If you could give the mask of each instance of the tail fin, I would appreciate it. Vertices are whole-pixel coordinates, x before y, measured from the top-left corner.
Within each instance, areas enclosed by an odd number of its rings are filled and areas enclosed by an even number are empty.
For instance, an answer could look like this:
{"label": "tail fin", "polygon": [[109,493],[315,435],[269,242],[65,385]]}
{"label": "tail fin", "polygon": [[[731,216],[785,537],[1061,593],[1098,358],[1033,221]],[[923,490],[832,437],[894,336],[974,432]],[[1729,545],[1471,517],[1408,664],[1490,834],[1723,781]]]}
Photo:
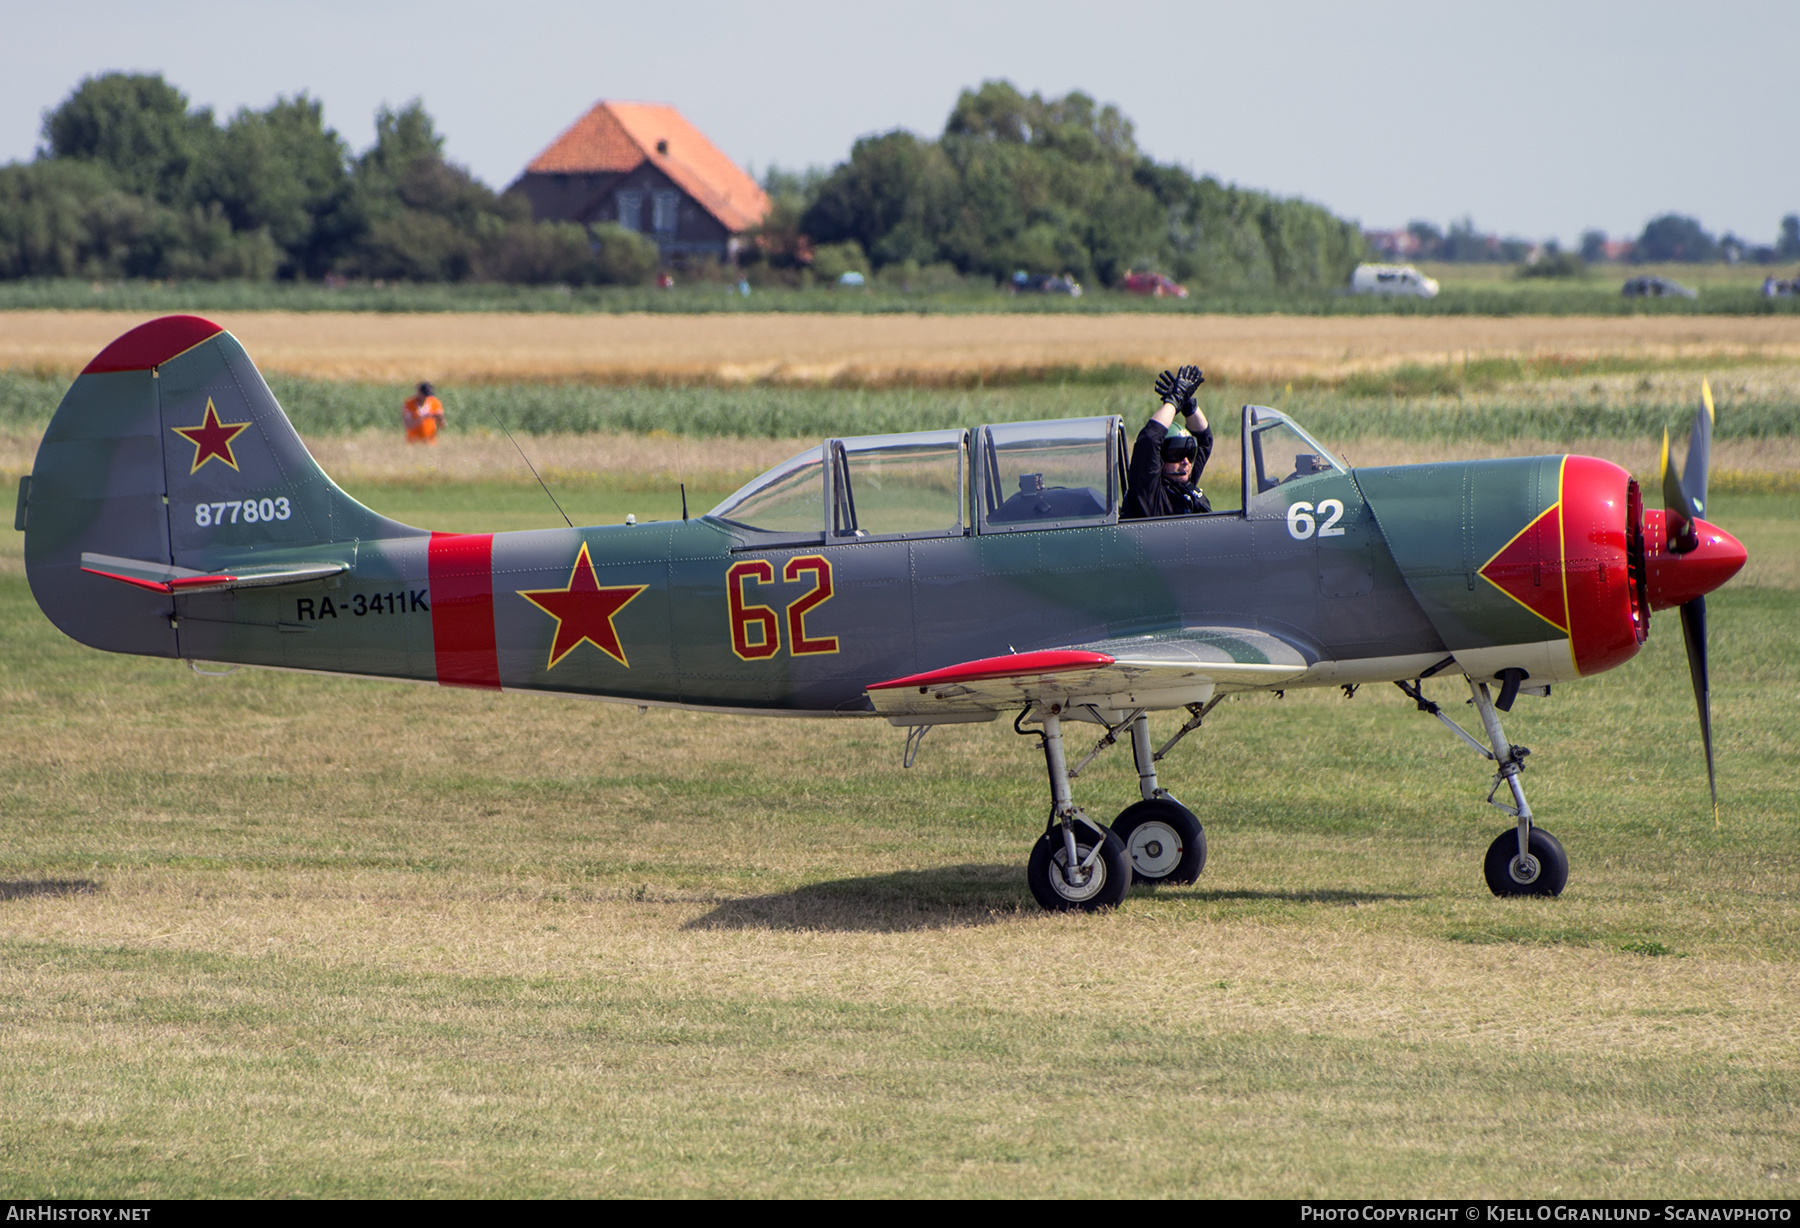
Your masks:
{"label": "tail fin", "polygon": [[57,409],[39,447],[23,508],[27,574],[39,606],[64,633],[96,648],[147,655],[179,656],[171,596],[151,586],[122,585],[83,568],[83,554],[190,574],[291,563],[297,551],[370,539],[424,536],[424,532],[380,516],[351,499],[318,467],[238,341],[218,325],[195,316],[170,316],[148,322],[113,341],[80,374]]}

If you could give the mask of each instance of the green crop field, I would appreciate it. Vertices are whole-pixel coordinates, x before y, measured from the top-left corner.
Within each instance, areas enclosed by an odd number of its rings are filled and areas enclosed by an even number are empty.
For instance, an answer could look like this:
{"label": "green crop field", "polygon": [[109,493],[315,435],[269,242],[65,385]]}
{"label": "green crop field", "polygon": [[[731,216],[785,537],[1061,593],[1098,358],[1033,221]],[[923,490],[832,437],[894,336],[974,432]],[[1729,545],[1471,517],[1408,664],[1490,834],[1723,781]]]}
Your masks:
{"label": "green crop field", "polygon": [[[1727,492],[1712,512],[1748,544],[1752,567],[1710,599],[1721,809],[1712,819],[1677,620],[1659,614],[1644,653],[1623,668],[1517,705],[1507,732],[1531,747],[1530,798],[1572,856],[1570,887],[1559,900],[1495,900],[1481,883],[1480,854],[1507,819],[1483,804],[1487,766],[1388,688],[1238,698],[1171,756],[1165,779],[1207,823],[1212,860],[1195,888],[1135,893],[1114,914],[1044,916],[1030,901],[1021,865],[1048,808],[1038,754],[1002,722],[933,732],[915,769],[901,769],[901,733],[879,722],[774,721],[256,671],[201,678],[180,663],[108,656],[63,639],[35,610],[11,532],[0,558],[0,1197],[589,1196],[607,1195],[1797,1197],[1800,1153],[1800,495]],[[541,491],[514,480],[350,482],[379,511],[446,530],[559,524]],[[558,487],[578,519],[678,516],[677,496],[597,476]],[[1115,749],[1076,783],[1077,800],[1105,817],[1135,795],[1129,761]],[[703,508],[725,488],[689,476],[690,500]]]}
{"label": "green crop field", "polygon": [[[1715,265],[1595,266],[1585,278],[1519,278],[1518,266],[1494,264],[1425,265],[1422,271],[1441,280],[1442,292],[1433,300],[1352,296],[1340,290],[1300,290],[1269,286],[1192,286],[1189,299],[1152,298],[1094,287],[1078,299],[1043,295],[1015,295],[977,278],[957,287],[911,290],[881,277],[862,288],[767,286],[742,295],[736,283],[714,280],[680,284],[668,290],[651,287],[356,282],[335,289],[319,283],[18,280],[0,282],[0,310],[129,310],[148,314],[181,311],[551,312],[753,313],[758,312],[979,314],[1001,312],[1102,314],[1119,312],[1332,315],[1755,315],[1800,313],[1800,298],[1764,298],[1759,291],[1765,277],[1793,278],[1798,270],[1791,264],[1776,267]],[[1699,298],[1624,298],[1619,291],[1627,277],[1659,274],[1699,289]]]}

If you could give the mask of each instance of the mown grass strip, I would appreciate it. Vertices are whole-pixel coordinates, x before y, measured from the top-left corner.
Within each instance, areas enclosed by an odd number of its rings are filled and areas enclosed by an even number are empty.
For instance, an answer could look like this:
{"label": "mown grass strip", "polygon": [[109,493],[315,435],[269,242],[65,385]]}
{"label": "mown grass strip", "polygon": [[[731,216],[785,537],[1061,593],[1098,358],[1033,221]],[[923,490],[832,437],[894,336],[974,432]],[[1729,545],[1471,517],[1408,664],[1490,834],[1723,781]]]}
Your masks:
{"label": "mown grass strip", "polygon": [[[1018,865],[1044,822],[1044,783],[1032,750],[1003,724],[942,730],[902,772],[899,733],[880,722],[777,722],[255,671],[202,680],[173,662],[100,654],[61,637],[35,610],[9,535],[0,562],[0,1192],[12,1197],[789,1195],[1506,1197],[1523,1183],[1568,1197],[1794,1197],[1800,1190],[1800,1079],[1791,1026],[1800,921],[1793,797],[1800,691],[1795,589],[1733,582],[1709,601],[1723,824],[1713,827],[1679,631],[1660,613],[1640,659],[1509,713],[1508,734],[1532,745],[1531,799],[1575,861],[1569,890],[1558,900],[1495,900],[1480,882],[1480,851],[1508,819],[1482,804],[1487,768],[1388,688],[1234,700],[1164,764],[1165,781],[1204,815],[1213,857],[1195,889],[1136,893],[1113,915],[1045,918],[1030,904]],[[448,484],[358,490],[381,509],[471,530],[525,513],[525,493]],[[1713,510],[1757,555],[1791,546],[1800,498],[1719,497]],[[1078,799],[1099,814],[1136,796],[1130,761],[1115,749],[1081,776]]]}

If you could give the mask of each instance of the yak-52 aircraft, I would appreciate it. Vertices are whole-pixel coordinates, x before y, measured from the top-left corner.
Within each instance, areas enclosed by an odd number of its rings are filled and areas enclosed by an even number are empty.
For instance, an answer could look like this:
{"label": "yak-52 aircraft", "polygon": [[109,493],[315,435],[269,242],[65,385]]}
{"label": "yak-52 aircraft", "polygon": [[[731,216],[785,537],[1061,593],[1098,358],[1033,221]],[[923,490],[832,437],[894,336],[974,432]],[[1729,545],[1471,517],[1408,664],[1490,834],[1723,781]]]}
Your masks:
{"label": "yak-52 aircraft", "polygon": [[[1705,519],[1711,395],[1697,413],[1681,478],[1664,455],[1663,509],[1645,509],[1632,476],[1608,461],[1573,455],[1349,470],[1281,412],[1242,409],[1242,509],[1205,515],[1120,521],[1128,437],[1116,415],[830,440],[779,465],[697,520],[488,534],[438,534],[385,519],[348,497],[317,466],[238,341],[206,319],[172,315],[117,338],[78,376],[52,420],[17,500],[30,586],[49,620],[81,643],[116,652],[743,713],[884,718],[909,732],[906,762],[931,726],[1007,716],[1042,743],[1053,806],[1028,862],[1031,891],[1047,909],[1114,906],[1133,883],[1193,883],[1207,855],[1201,822],[1159,784],[1156,762],[1231,692],[1392,682],[1498,767],[1488,799],[1516,818],[1487,851],[1485,877],[1494,893],[1556,895],[1567,881],[1566,853],[1533,819],[1519,780],[1526,749],[1508,743],[1499,721],[1517,697],[1623,664],[1646,641],[1652,610],[1680,607],[1711,780],[1704,597],[1743,566],[1744,547]],[[1097,752],[1127,732],[1142,795],[1105,826],[1074,806],[1063,742],[1067,719],[1104,727]],[[1485,737],[1470,736],[1420,690],[1423,678],[1465,675]],[[1146,713],[1185,708],[1190,717],[1168,745],[1152,748]]]}

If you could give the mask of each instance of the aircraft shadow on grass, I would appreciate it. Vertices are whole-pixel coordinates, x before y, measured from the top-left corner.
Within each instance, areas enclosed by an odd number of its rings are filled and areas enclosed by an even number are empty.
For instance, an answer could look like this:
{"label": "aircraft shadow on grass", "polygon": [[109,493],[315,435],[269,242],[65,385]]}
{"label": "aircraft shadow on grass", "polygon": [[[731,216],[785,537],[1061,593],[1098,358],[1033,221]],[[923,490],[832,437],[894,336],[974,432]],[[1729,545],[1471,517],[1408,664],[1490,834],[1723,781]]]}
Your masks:
{"label": "aircraft shadow on grass", "polygon": [[728,901],[683,926],[688,929],[775,929],[892,932],[978,926],[994,923],[1025,910],[1032,900],[1016,865],[967,863],[926,870],[912,870],[811,883],[792,891]]}
{"label": "aircraft shadow on grass", "polygon": [[[989,925],[1029,912],[1031,899],[1016,866],[988,864],[961,864],[929,870],[916,870],[833,880],[805,885],[793,891],[728,901],[682,927],[688,929],[774,929],[897,932]],[[1343,905],[1423,898],[1417,894],[1329,889],[1291,890],[1198,890],[1174,888],[1156,892],[1167,898],[1206,902],[1267,901]]]}
{"label": "aircraft shadow on grass", "polygon": [[1250,889],[1212,890],[1203,889],[1179,891],[1179,897],[1208,902],[1247,901],[1271,901],[1344,905],[1351,905],[1384,901],[1407,901],[1426,898],[1425,893],[1380,892],[1317,888],[1292,890],[1254,890]]}
{"label": "aircraft shadow on grass", "polygon": [[99,890],[99,884],[90,880],[76,879],[72,880],[32,880],[0,881],[0,901],[6,901],[44,896],[70,896],[91,894]]}

